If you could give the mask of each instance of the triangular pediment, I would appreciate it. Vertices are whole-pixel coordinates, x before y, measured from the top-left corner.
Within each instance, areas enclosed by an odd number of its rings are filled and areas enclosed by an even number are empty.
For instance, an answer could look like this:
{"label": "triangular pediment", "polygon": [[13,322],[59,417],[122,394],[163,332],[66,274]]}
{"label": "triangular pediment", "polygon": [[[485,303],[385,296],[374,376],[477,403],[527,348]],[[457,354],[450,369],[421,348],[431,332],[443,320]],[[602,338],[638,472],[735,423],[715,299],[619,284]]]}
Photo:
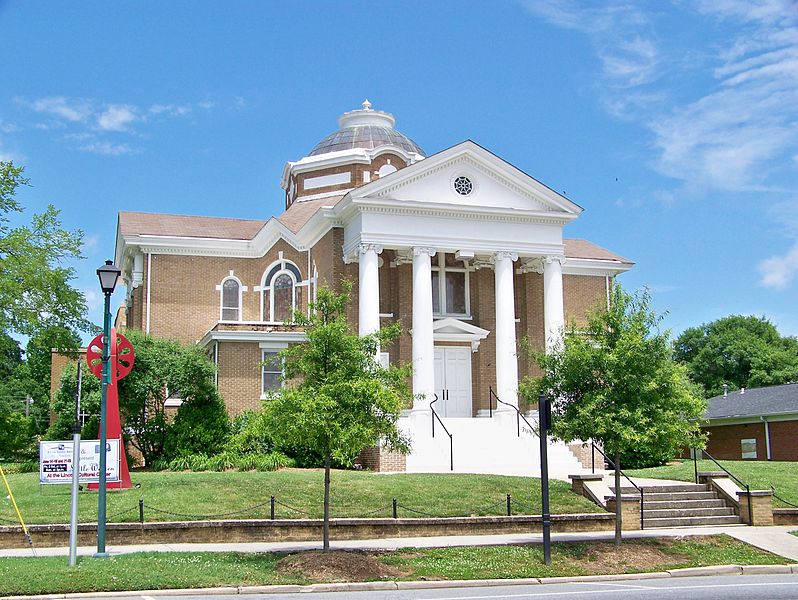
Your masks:
{"label": "triangular pediment", "polygon": [[472,141],[468,140],[359,188],[351,193],[352,199],[361,202],[389,200],[438,206],[449,205],[460,208],[511,210],[569,218],[577,216],[582,210],[578,205]]}
{"label": "triangular pediment", "polygon": [[476,351],[480,342],[488,336],[490,332],[474,325],[451,317],[435,320],[432,327],[433,331],[433,339],[437,342],[443,341],[450,342],[467,342],[471,344],[472,351]]}

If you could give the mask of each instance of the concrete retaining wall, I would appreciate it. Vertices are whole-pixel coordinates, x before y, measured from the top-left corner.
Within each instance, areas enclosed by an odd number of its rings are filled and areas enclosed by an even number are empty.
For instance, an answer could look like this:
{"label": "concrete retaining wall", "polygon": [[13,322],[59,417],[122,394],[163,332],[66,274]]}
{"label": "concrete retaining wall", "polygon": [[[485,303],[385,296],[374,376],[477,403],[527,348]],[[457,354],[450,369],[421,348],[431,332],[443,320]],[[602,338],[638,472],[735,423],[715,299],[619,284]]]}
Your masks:
{"label": "concrete retaining wall", "polygon": [[[225,520],[213,521],[134,523],[116,523],[107,525],[107,545],[130,545],[160,543],[211,543],[316,541],[322,538],[322,520]],[[331,540],[347,540],[456,535],[477,535],[533,533],[541,531],[541,517],[533,515],[520,516],[502,516],[404,519],[331,519]],[[606,531],[614,529],[614,515],[605,513],[587,514],[552,515],[552,532]],[[62,524],[48,525],[32,525],[28,528],[36,547],[64,547],[68,545],[69,526]],[[25,548],[27,544],[20,527],[0,526],[0,549]],[[96,541],[96,524],[81,524],[78,535],[78,545],[93,545]]]}

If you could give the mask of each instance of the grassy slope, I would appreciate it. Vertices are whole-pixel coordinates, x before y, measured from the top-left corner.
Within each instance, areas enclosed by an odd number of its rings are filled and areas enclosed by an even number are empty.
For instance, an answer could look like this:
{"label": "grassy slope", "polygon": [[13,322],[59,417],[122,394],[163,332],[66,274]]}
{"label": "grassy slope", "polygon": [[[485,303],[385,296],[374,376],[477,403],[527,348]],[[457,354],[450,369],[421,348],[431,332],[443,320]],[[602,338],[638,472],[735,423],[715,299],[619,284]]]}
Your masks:
{"label": "grassy slope", "polygon": [[[552,566],[542,565],[542,549],[539,545],[523,546],[408,549],[377,555],[379,559],[409,573],[404,579],[457,579],[543,577],[587,574],[598,572],[635,572],[717,564],[782,564],[788,561],[724,536],[710,538],[677,540],[665,543],[654,540],[625,542],[620,560],[604,556],[604,564],[595,565],[597,555],[613,553],[611,543],[571,544],[553,544]],[[294,583],[311,583],[296,576],[277,573],[274,566],[283,554],[193,553],[139,553],[104,559],[80,558],[76,568],[68,568],[66,557],[28,558],[6,558],[0,561],[0,595],[154,589]],[[668,555],[665,563],[646,565],[645,560],[635,560],[635,556],[653,547]]]}
{"label": "grassy slope", "polygon": [[[777,494],[790,503],[798,505],[798,462],[733,461],[719,461],[723,466],[738,478],[751,486],[751,489],[770,489],[771,485],[775,486]],[[647,469],[629,470],[626,474],[642,477],[680,480],[693,482],[694,478],[694,466],[692,461],[686,460],[680,463]],[[709,460],[698,461],[698,471],[719,471],[716,465]],[[788,506],[778,499],[774,499],[774,506]]]}
{"label": "grassy slope", "polygon": [[[275,472],[180,473],[158,472],[141,472],[132,474],[133,484],[140,483],[141,489],[108,492],[108,510],[109,522],[138,520],[138,498],[143,497],[146,505],[176,513],[211,515],[242,510],[260,503],[266,504],[255,510],[233,515],[228,518],[269,518],[269,497],[273,494],[278,502],[303,511],[313,517],[321,517],[323,490],[323,471],[289,469]],[[391,516],[391,500],[396,496],[399,504],[423,513],[445,516],[480,514],[504,514],[506,493],[513,495],[515,514],[540,514],[540,487],[538,479],[502,476],[451,474],[402,474],[390,475],[350,471],[335,471],[332,475],[332,515],[340,517],[367,516]],[[69,516],[69,486],[44,486],[40,494],[37,473],[7,476],[23,516],[28,523],[67,523]],[[567,482],[551,481],[551,513],[573,513],[600,512],[599,508],[587,500],[572,493]],[[95,493],[83,492],[79,501],[81,521],[96,521],[97,506]],[[15,520],[14,513],[5,493],[0,500],[0,519]],[[146,521],[182,520],[181,517],[146,509]],[[305,515],[277,504],[277,517],[301,518]],[[401,507],[398,512],[400,517],[421,516]]]}

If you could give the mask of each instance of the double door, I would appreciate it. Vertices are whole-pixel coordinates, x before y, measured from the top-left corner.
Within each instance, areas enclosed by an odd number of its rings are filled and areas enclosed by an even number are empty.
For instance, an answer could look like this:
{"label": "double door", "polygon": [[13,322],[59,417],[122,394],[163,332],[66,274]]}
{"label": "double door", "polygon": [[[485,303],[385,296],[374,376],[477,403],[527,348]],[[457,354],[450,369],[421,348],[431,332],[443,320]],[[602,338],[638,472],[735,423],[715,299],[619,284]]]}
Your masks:
{"label": "double door", "polygon": [[472,417],[471,352],[470,347],[446,346],[435,346],[434,353],[435,392],[440,400],[433,406],[441,417]]}

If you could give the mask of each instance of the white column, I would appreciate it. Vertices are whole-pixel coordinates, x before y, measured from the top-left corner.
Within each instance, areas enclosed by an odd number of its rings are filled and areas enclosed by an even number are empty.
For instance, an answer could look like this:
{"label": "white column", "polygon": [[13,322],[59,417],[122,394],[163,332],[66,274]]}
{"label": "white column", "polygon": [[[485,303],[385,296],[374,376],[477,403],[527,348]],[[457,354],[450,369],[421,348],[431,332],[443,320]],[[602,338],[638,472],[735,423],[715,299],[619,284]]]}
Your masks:
{"label": "white column", "polygon": [[547,256],[544,260],[544,316],[545,338],[545,350],[549,352],[560,347],[562,340],[562,335],[565,323],[564,312],[562,270],[563,256]]}
{"label": "white column", "polygon": [[434,365],[433,318],[431,272],[431,257],[436,254],[435,249],[427,247],[413,247],[412,316],[412,353],[414,412],[428,410],[429,404],[434,398]]}
{"label": "white column", "polygon": [[359,335],[366,335],[371,334],[379,330],[380,325],[379,316],[379,260],[378,256],[382,251],[382,246],[375,244],[361,244],[359,248],[359,279],[358,283],[359,293]]}
{"label": "white column", "polygon": [[[502,401],[517,407],[518,374],[514,296],[514,277],[513,262],[518,258],[517,254],[508,252],[497,252],[494,258],[495,279],[496,335],[496,371],[497,395]],[[510,409],[506,406],[498,403],[497,411]]]}

